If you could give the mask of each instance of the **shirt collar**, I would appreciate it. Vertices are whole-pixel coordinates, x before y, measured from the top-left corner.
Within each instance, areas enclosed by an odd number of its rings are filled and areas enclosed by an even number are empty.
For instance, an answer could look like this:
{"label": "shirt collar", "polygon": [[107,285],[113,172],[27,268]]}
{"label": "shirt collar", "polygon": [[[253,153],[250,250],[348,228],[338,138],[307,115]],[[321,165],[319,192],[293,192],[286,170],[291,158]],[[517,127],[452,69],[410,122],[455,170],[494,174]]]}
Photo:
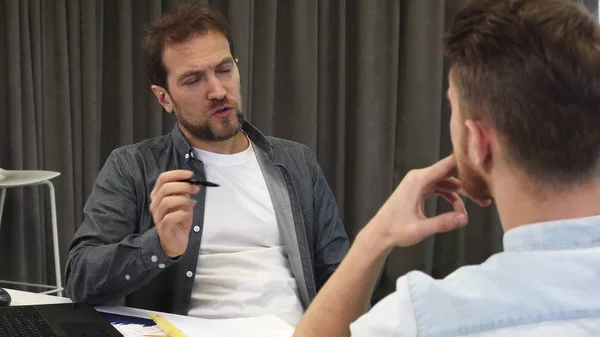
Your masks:
{"label": "shirt collar", "polygon": [[[272,145],[266,137],[255,127],[247,121],[243,121],[242,129],[248,136],[251,142],[259,149],[266,153],[271,160],[272,158]],[[178,153],[188,162],[196,156],[192,147],[180,129],[178,124],[176,122],[171,134],[171,138]]]}
{"label": "shirt collar", "polygon": [[509,230],[504,234],[503,241],[505,251],[557,250],[564,249],[595,247],[600,247],[600,216],[550,221],[525,225],[514,228]]}

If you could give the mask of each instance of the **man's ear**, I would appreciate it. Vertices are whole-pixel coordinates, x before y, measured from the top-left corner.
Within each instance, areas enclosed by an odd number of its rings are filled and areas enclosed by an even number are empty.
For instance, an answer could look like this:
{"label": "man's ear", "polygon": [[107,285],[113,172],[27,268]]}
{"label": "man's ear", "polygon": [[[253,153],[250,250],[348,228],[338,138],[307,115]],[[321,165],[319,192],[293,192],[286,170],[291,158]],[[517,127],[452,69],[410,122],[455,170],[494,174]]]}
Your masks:
{"label": "man's ear", "polygon": [[487,161],[491,155],[492,143],[492,137],[493,137],[491,128],[485,122],[471,119],[466,119],[465,124],[468,134],[468,151],[467,155],[470,157],[471,161],[476,167],[484,169]]}
{"label": "man's ear", "polygon": [[156,85],[152,85],[151,88],[153,92],[157,98],[158,102],[163,106],[167,113],[173,113],[173,106],[172,101],[167,90],[164,88],[160,86]]}

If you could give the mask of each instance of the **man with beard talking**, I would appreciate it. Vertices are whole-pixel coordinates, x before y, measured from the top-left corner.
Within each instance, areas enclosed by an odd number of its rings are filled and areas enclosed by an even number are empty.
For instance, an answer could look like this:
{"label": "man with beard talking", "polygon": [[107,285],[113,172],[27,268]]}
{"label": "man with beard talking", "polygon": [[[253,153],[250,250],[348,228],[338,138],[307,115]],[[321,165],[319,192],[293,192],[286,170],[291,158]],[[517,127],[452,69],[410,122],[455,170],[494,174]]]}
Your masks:
{"label": "man with beard talking", "polygon": [[[448,95],[451,106],[450,131],[454,154],[426,168],[409,172],[374,217],[358,235],[347,256],[311,304],[297,328],[295,336],[360,337],[468,336],[473,337],[544,336],[600,336],[600,28],[595,18],[582,6],[567,0],[473,0],[455,18],[445,39],[445,51],[451,62]],[[467,225],[468,217],[459,194],[463,191],[485,206],[491,198],[495,201],[504,231],[504,252],[496,254],[480,265],[463,267],[441,280],[435,280],[421,272],[411,272],[397,280],[396,291],[365,312],[378,273],[392,247],[413,245],[432,234],[453,230]],[[423,199],[436,194],[445,197],[455,206],[453,211],[428,218],[423,212]],[[460,181],[451,178],[457,169]]]}
{"label": "man with beard talking", "polygon": [[[230,318],[274,314],[295,325],[320,288],[334,271],[348,250],[348,239],[339,217],[336,202],[313,153],[301,144],[264,135],[244,119],[240,86],[240,77],[224,17],[209,7],[196,3],[183,5],[164,15],[150,28],[143,43],[142,52],[154,95],[166,111],[175,115],[177,123],[170,134],[114,150],[100,172],[84,209],[84,220],[70,247],[66,270],[66,293],[76,302],[103,304],[124,298],[124,305],[206,318]],[[212,182],[218,187],[200,187],[188,179]]]}

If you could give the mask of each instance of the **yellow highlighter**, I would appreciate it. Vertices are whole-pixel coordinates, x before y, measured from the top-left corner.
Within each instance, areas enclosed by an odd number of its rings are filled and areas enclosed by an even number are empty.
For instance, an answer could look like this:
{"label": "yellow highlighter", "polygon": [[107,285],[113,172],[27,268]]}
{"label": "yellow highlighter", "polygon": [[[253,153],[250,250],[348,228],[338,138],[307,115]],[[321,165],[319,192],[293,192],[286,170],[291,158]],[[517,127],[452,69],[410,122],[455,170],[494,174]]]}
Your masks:
{"label": "yellow highlighter", "polygon": [[186,337],[185,334],[178,329],[164,318],[162,316],[154,314],[149,314],[149,315],[153,321],[171,337]]}

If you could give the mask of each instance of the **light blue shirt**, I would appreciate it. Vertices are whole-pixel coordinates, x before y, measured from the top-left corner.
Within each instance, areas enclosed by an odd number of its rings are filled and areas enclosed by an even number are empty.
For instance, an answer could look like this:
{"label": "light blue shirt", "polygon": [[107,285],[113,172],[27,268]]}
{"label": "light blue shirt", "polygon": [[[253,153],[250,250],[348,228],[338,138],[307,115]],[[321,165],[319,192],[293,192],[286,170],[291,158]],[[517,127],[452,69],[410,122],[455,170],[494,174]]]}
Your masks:
{"label": "light blue shirt", "polygon": [[421,272],[411,272],[397,280],[397,291],[382,300],[367,313],[351,325],[352,337],[379,336],[396,336],[443,337],[466,336],[472,337],[547,336],[575,337],[580,336],[600,336],[600,216],[540,223],[517,227],[506,232],[504,236],[504,252],[494,255],[481,265],[462,267],[444,279],[436,280]]}

